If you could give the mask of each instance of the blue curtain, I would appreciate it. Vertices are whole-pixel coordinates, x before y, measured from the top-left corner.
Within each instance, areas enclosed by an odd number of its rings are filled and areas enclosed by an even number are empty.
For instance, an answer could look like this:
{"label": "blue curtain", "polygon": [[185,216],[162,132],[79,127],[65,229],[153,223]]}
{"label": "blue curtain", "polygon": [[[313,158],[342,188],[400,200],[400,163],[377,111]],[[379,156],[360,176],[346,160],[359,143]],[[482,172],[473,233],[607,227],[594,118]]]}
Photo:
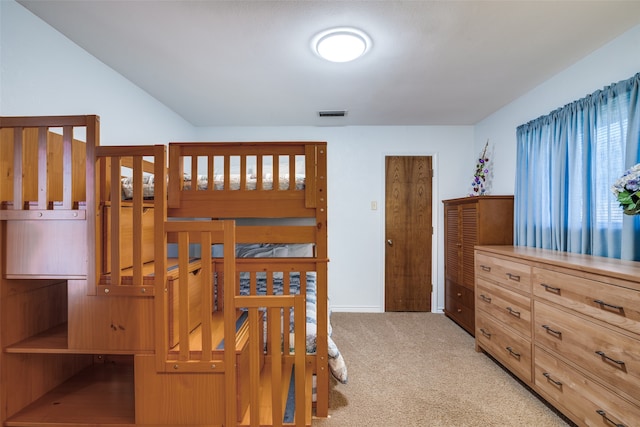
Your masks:
{"label": "blue curtain", "polygon": [[517,128],[517,167],[515,190],[515,229],[514,244],[519,245],[640,261],[640,216],[624,215],[610,187],[630,167],[640,162],[640,72],[630,79],[614,84]]}

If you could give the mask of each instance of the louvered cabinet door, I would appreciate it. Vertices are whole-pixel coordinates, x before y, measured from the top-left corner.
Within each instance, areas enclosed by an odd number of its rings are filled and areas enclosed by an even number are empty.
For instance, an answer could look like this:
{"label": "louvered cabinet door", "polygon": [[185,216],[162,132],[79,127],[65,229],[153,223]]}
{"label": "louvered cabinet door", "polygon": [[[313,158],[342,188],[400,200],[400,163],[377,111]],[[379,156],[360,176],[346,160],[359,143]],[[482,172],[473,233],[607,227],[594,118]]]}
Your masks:
{"label": "louvered cabinet door", "polygon": [[445,218],[445,238],[444,242],[445,256],[445,302],[444,313],[473,336],[475,333],[475,299],[474,295],[475,279],[475,246],[490,244],[513,244],[513,196],[481,196],[452,199],[443,201]]}
{"label": "louvered cabinet door", "polygon": [[461,233],[460,238],[462,245],[460,264],[461,275],[460,276],[460,284],[470,289],[474,289],[474,279],[475,275],[474,260],[474,249],[478,243],[478,205],[475,203],[469,204],[461,205],[460,214]]}
{"label": "louvered cabinet door", "polygon": [[458,205],[445,205],[445,228],[446,232],[445,239],[445,276],[447,281],[452,281],[456,283],[460,281],[460,271],[459,262],[461,254],[460,228],[458,210]]}

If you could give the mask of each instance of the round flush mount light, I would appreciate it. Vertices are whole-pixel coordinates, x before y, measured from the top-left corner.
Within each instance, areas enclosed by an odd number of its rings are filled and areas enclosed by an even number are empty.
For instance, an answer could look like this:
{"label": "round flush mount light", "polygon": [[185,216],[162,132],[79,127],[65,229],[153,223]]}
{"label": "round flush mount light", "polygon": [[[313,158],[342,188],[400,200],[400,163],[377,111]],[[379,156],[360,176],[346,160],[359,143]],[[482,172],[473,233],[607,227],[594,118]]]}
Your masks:
{"label": "round flush mount light", "polygon": [[322,58],[332,62],[348,62],[356,59],[365,54],[371,48],[371,39],[363,32],[357,29],[346,27],[341,27],[324,31],[315,36],[312,41],[312,50]]}

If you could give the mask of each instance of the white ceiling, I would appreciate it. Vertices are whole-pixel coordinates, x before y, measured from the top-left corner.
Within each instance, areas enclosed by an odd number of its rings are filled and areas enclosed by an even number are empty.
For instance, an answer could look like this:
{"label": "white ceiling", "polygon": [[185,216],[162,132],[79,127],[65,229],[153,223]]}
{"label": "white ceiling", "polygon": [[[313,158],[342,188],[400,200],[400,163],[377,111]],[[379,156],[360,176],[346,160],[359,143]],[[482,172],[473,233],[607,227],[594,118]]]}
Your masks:
{"label": "white ceiling", "polygon": [[[473,125],[640,22],[640,1],[517,0],[503,1],[472,0],[408,1],[297,1],[47,0],[17,0],[20,4],[194,125],[199,126],[380,125]],[[374,45],[364,58],[341,64],[323,61],[311,51],[310,42],[315,34],[333,26],[354,26],[370,34]],[[318,118],[318,110],[348,110],[345,118]]]}

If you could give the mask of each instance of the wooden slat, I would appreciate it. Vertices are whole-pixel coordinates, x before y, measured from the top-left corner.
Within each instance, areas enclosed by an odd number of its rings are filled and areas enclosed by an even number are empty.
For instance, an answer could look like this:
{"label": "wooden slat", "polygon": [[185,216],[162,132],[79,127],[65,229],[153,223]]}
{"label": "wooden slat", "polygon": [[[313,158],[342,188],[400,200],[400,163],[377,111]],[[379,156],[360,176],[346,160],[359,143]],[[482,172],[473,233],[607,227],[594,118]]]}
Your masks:
{"label": "wooden slat", "polygon": [[[154,272],[156,291],[154,324],[155,328],[155,349],[156,355],[155,362],[156,370],[161,372],[166,370],[167,351],[169,347],[169,329],[168,296],[164,291],[167,281],[167,235],[166,231],[167,221],[167,206],[169,202],[167,196],[167,181],[163,179],[154,183],[154,223],[156,224],[154,236],[154,246],[155,268]],[[165,176],[167,155],[166,147],[156,145],[154,161],[154,176]]]}
{"label": "wooden slat", "polygon": [[188,233],[180,231],[178,240],[179,242],[178,246],[179,250],[178,259],[179,257],[179,269],[184,273],[178,277],[179,295],[179,333],[180,351],[179,360],[184,361],[189,360],[190,344],[189,336],[190,330],[189,315],[190,317],[189,302],[188,274],[183,274],[188,271],[189,255],[189,240]]}
{"label": "wooden slat", "polygon": [[[273,272],[271,269],[267,269],[266,274],[266,294],[270,296],[274,294],[273,289]],[[279,337],[280,333],[279,331],[275,336],[272,336],[272,328],[267,326],[267,342],[273,342],[275,339],[275,337],[278,337],[277,341],[280,341]],[[279,324],[280,316],[273,318],[268,315],[267,320],[268,325],[271,325],[275,323]],[[268,354],[272,354],[273,347],[269,347]]]}
{"label": "wooden slat", "polygon": [[315,243],[317,230],[315,226],[239,226],[237,229],[237,237],[238,243]]}
{"label": "wooden slat", "polygon": [[211,359],[211,354],[213,350],[212,333],[211,323],[209,319],[214,310],[213,305],[213,281],[211,257],[211,251],[205,248],[211,248],[212,242],[211,233],[202,233],[202,258],[201,286],[202,290],[201,301],[202,299],[200,318],[201,316],[202,342],[202,353],[203,351],[202,361],[205,362]]}
{"label": "wooden slat", "polygon": [[256,160],[257,164],[256,171],[256,189],[259,190],[263,190],[263,164],[264,160],[262,154],[258,154]]}
{"label": "wooden slat", "polygon": [[111,205],[111,232],[109,237],[111,246],[111,265],[108,267],[111,274],[111,284],[120,285],[121,279],[120,253],[121,251],[121,224],[120,220],[121,216],[121,199],[119,196],[121,187],[120,174],[120,158],[116,157],[111,159],[111,185],[110,192],[112,196]]}
{"label": "wooden slat", "polygon": [[[282,395],[283,391],[282,380],[282,355],[280,335],[281,335],[281,326],[280,322],[281,316],[281,307],[272,307],[268,309],[268,314],[270,342],[270,352],[272,359],[271,367],[272,389],[272,412],[273,426],[278,427],[282,426],[283,412],[283,408]],[[287,330],[284,330],[283,335],[289,334]]]}
{"label": "wooden slat", "polygon": [[24,128],[14,128],[14,150],[13,167],[14,171],[13,176],[14,180],[13,195],[13,209],[18,210],[22,210],[24,205],[23,182],[24,173],[23,170],[23,157],[24,145],[23,136]]}
{"label": "wooden slat", "polygon": [[[235,252],[236,243],[235,238],[235,221],[224,221],[223,225],[225,233],[224,244],[224,304],[227,309],[225,311],[225,342],[232,343],[235,339],[235,331],[234,318],[235,310],[229,310],[235,307],[235,302],[234,279],[236,275]],[[237,382],[236,369],[225,369],[225,395],[233,398],[227,400],[225,415],[225,419],[226,425],[231,426],[237,424],[237,401],[233,396],[237,396]],[[224,353],[224,360],[227,367],[234,366],[235,358],[235,353],[232,349],[232,346],[227,346]]]}
{"label": "wooden slat", "polygon": [[[142,285],[143,279],[142,265],[144,261],[142,252],[143,234],[142,218],[143,210],[143,165],[141,156],[137,156],[132,159],[133,166],[132,179],[134,187],[133,198],[133,240],[132,244],[133,257],[133,285],[138,286]],[[119,270],[123,267],[119,265]]]}
{"label": "wooden slat", "polygon": [[73,159],[73,127],[69,126],[65,126],[63,129],[63,183],[62,208],[68,210],[72,209],[73,203]]}
{"label": "wooden slat", "polygon": [[275,154],[273,155],[272,170],[272,180],[273,184],[272,191],[279,192],[280,190],[279,179],[280,181],[279,155]]}
{"label": "wooden slat", "polygon": [[196,192],[198,189],[198,156],[191,156],[191,191]]}
{"label": "wooden slat", "polygon": [[102,245],[104,236],[102,233],[102,227],[98,227],[97,219],[98,205],[100,198],[102,189],[98,187],[96,180],[99,170],[96,170],[97,164],[96,150],[100,144],[100,121],[98,116],[94,115],[85,117],[86,129],[85,162],[85,197],[87,214],[87,254],[97,254],[93,257],[89,257],[87,265],[87,295],[95,295],[97,291],[95,284],[99,281],[100,272],[98,266],[104,254]]}
{"label": "wooden slat", "polygon": [[0,210],[0,220],[23,220],[46,219],[50,219],[83,220],[87,219],[87,212],[84,210],[12,210]]}
{"label": "wooden slat", "polygon": [[241,157],[240,155],[240,182],[239,187],[240,191],[245,191],[247,187],[246,177],[247,175],[247,170],[246,172],[247,166],[247,162],[246,155],[242,155]]}
{"label": "wooden slat", "polygon": [[305,396],[306,392],[305,381],[306,339],[306,301],[303,294],[295,298],[294,311],[294,323],[297,325],[295,333],[295,343],[294,347],[295,355],[295,380],[296,388],[295,392],[296,404],[295,422],[297,427],[302,427],[306,425],[307,414],[308,416],[306,409],[306,401]]}
{"label": "wooden slat", "polygon": [[207,159],[207,173],[208,185],[207,190],[210,191],[214,191],[215,189],[214,180],[215,174],[214,165],[215,167],[214,157],[212,156],[208,156]]}
{"label": "wooden slat", "polygon": [[180,147],[180,151],[183,156],[190,156],[194,155],[203,156],[227,156],[250,155],[258,155],[256,154],[271,155],[275,154],[282,155],[288,155],[292,154],[301,155],[305,154],[305,147],[309,145],[314,145],[319,142],[307,141],[279,141],[237,142],[226,141],[222,142],[171,142],[170,146]]}
{"label": "wooden slat", "polygon": [[225,155],[223,160],[224,168],[223,174],[224,178],[224,190],[229,191],[231,191],[231,185],[230,178],[231,176],[230,172],[231,166],[230,157],[229,155]]}
{"label": "wooden slat", "polygon": [[[290,354],[290,335],[288,332],[291,326],[290,313],[291,308],[285,308],[283,314],[282,321],[283,319],[283,326],[282,330],[286,332],[283,335],[283,348],[285,354]],[[291,293],[290,288],[290,274],[283,273],[283,294],[288,295]],[[301,280],[303,273],[306,277],[306,273],[300,272]],[[301,288],[300,295],[305,295]]]}
{"label": "wooden slat", "polygon": [[258,427],[260,418],[259,392],[260,390],[260,349],[258,337],[262,328],[260,324],[261,319],[258,315],[258,307],[249,307],[249,335],[250,339],[249,344],[250,359],[249,366],[249,373],[250,377],[249,382],[250,404],[250,425],[253,427]]}
{"label": "wooden slat", "polygon": [[42,126],[49,127],[61,127],[68,126],[79,127],[90,126],[94,123],[96,123],[100,120],[94,115],[75,115],[73,116],[18,116],[10,117],[8,116],[0,117],[0,127],[5,128],[14,127],[38,127]]}
{"label": "wooden slat", "polygon": [[168,171],[169,175],[168,185],[167,189],[168,193],[168,208],[179,208],[181,204],[180,199],[183,178],[184,168],[181,155],[181,146],[173,144],[169,146],[169,163],[170,167]]}
{"label": "wooden slat", "polygon": [[289,188],[287,188],[291,191],[296,191],[296,156],[294,155],[289,155]]}
{"label": "wooden slat", "polygon": [[317,311],[318,315],[317,328],[317,353],[316,360],[317,392],[316,413],[317,417],[328,417],[329,380],[328,357],[328,311],[327,266],[320,261],[328,258],[327,223],[327,149],[326,144],[317,144],[315,184],[316,214],[317,233],[316,238],[316,255],[320,263],[317,268],[316,286],[317,290]]}
{"label": "wooden slat", "polygon": [[305,148],[305,207],[310,208],[314,208],[317,206],[316,181],[317,174],[316,169],[316,147],[312,145],[307,145]]}
{"label": "wooden slat", "polygon": [[103,284],[101,283],[96,286],[99,295],[107,295],[113,297],[123,296],[140,297],[153,297],[155,294],[155,289],[153,285],[129,286],[119,285]]}

